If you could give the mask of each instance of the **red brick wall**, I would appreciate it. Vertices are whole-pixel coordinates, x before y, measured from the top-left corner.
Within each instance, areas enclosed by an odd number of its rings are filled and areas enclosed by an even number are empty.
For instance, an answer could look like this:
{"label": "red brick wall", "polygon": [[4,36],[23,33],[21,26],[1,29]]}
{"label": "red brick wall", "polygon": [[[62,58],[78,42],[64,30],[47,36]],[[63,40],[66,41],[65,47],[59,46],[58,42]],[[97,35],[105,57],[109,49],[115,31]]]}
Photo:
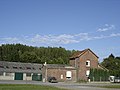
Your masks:
{"label": "red brick wall", "polygon": [[[79,73],[78,71],[79,75],[78,74],[80,80],[81,79],[87,80],[86,73],[87,70],[90,70],[90,68],[98,68],[98,59],[92,52],[88,50],[88,51],[84,53],[80,58],[79,56],[79,66],[78,64],[79,68]],[[86,61],[90,61],[90,67],[87,67],[86,65]]]}
{"label": "red brick wall", "polygon": [[70,65],[74,67],[75,67],[75,60],[70,60]]}
{"label": "red brick wall", "polygon": [[[78,74],[77,76],[78,76],[78,81],[79,79],[82,79],[82,80],[87,80],[86,73],[87,70],[90,70],[90,68],[98,68],[98,58],[96,57],[96,55],[93,54],[90,50],[87,50],[84,54],[79,57],[80,57],[73,60],[70,60],[70,65],[75,66],[76,65],[77,68],[78,68],[78,71],[76,72]],[[86,61],[90,61],[90,67],[88,67],[86,66]],[[77,60],[75,61],[75,60]],[[77,63],[75,64],[75,63]],[[77,64],[77,65],[76,64]]]}
{"label": "red brick wall", "polygon": [[[51,77],[49,76],[54,77],[52,76],[57,77],[55,78],[59,81],[67,81],[66,74],[67,71],[71,71],[72,73],[72,77],[70,81],[76,81],[76,70],[72,69],[60,68],[50,68],[48,69],[47,70],[47,77]],[[63,75],[63,79],[61,79],[61,75]]]}

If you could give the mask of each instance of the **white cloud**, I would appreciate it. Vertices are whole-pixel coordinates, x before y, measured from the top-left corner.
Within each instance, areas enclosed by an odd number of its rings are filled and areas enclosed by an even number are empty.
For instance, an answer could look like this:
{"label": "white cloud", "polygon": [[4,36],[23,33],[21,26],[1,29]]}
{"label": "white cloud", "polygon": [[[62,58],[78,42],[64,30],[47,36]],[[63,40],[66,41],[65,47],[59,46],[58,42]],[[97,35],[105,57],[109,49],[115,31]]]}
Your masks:
{"label": "white cloud", "polygon": [[41,35],[37,34],[32,36],[29,36],[25,37],[27,36],[16,38],[17,37],[12,37],[0,38],[0,44],[11,43],[20,43],[28,45],[32,45],[37,46],[44,45],[51,46],[62,45],[67,44],[78,43],[82,41],[86,41],[95,40],[109,38],[116,37],[120,37],[120,33],[114,33],[107,35],[101,35],[97,36],[99,35],[95,35],[88,33],[81,33],[77,34],[69,34],[53,35]]}
{"label": "white cloud", "polygon": [[79,43],[81,41],[87,41],[91,39],[91,37],[89,37],[88,33],[81,33],[77,34],[72,34],[74,35],[68,34],[54,35],[41,35],[37,34],[33,36],[29,37],[31,36],[27,36],[26,38],[26,36],[18,38],[13,38],[15,37],[11,38],[13,37],[3,38],[0,39],[0,43],[20,43],[30,45],[28,44],[32,45],[30,44],[38,45],[42,45],[40,44],[47,45],[59,45],[64,44]]}
{"label": "white cloud", "polygon": [[99,32],[103,32],[108,31],[116,28],[114,27],[116,26],[112,25],[104,24],[106,25],[102,28],[100,28],[96,31]]}
{"label": "white cloud", "polygon": [[97,39],[102,39],[115,37],[120,37],[120,33],[111,33],[113,34],[105,35],[96,36],[92,37],[91,41],[92,40]]}
{"label": "white cloud", "polygon": [[110,34],[110,37],[115,37],[120,36],[120,33],[114,33]]}
{"label": "white cloud", "polygon": [[33,37],[31,39],[32,42],[37,43],[50,44],[64,44],[75,43],[80,42],[76,40],[75,41],[74,36],[65,34],[59,35],[43,35],[43,36],[38,34]]}
{"label": "white cloud", "polygon": [[7,38],[1,38],[0,40],[4,42],[7,41],[9,43],[14,43],[19,41],[18,38],[14,37],[15,38],[9,37],[5,37]]}
{"label": "white cloud", "polygon": [[92,37],[92,40],[99,39],[107,38],[109,36],[101,35],[100,36],[96,36]]}
{"label": "white cloud", "polygon": [[78,33],[80,34],[76,34],[75,37],[78,38],[79,42],[80,41],[86,40],[85,41],[91,40],[91,38],[88,33]]}
{"label": "white cloud", "polygon": [[9,38],[2,38],[5,40],[14,42],[18,40],[15,36],[15,38],[7,37]]}

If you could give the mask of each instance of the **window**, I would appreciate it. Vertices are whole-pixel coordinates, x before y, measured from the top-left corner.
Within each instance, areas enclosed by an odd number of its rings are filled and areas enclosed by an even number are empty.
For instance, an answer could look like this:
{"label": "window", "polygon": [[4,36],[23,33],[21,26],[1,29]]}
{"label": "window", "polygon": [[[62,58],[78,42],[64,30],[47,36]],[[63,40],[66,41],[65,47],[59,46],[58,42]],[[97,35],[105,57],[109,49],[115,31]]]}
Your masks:
{"label": "window", "polygon": [[90,71],[91,70],[87,70],[86,72],[86,76],[89,77]]}
{"label": "window", "polygon": [[37,70],[34,68],[33,66],[33,70]]}
{"label": "window", "polygon": [[20,67],[18,68],[22,69],[24,68]]}
{"label": "window", "polygon": [[0,66],[0,68],[4,68],[4,66]]}
{"label": "window", "polygon": [[8,76],[12,76],[12,73],[5,72],[7,73],[4,75]]}
{"label": "window", "polygon": [[90,67],[90,61],[86,61],[86,66],[89,67]]}
{"label": "window", "polygon": [[6,66],[7,69],[10,69],[8,68],[10,67]]}
{"label": "window", "polygon": [[0,72],[0,76],[3,76],[3,72]]}
{"label": "window", "polygon": [[71,80],[72,76],[72,72],[71,71],[67,71],[66,74],[66,78],[69,80]]}
{"label": "window", "polygon": [[17,67],[13,67],[13,69],[17,69]]}
{"label": "window", "polygon": [[63,79],[63,75],[61,75],[61,79]]}
{"label": "window", "polygon": [[27,69],[31,69],[31,67],[26,67]]}
{"label": "window", "polygon": [[27,78],[28,77],[31,77],[31,73],[26,73]]}

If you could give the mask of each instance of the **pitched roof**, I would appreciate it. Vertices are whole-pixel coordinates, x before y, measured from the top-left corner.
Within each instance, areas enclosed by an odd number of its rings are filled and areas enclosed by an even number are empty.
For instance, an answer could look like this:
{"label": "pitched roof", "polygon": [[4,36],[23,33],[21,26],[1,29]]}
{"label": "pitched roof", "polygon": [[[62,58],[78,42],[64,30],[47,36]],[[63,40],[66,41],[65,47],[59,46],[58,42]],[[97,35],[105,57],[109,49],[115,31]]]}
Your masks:
{"label": "pitched roof", "polygon": [[[29,63],[14,62],[2,61],[0,61],[0,72],[15,72],[30,73],[42,73],[43,64]],[[54,69],[61,69],[59,68],[64,69],[74,69],[76,68],[68,65],[60,64],[47,64],[47,68]]]}
{"label": "pitched roof", "polygon": [[99,58],[97,55],[88,48],[89,49],[86,49],[81,51],[77,51],[69,58],[71,59],[78,58],[79,57],[89,50],[91,52],[98,58]]}
{"label": "pitched roof", "polygon": [[11,72],[22,72],[35,73],[41,73],[42,71],[41,72],[42,64],[28,63],[12,62],[2,61],[0,61],[0,71]]}

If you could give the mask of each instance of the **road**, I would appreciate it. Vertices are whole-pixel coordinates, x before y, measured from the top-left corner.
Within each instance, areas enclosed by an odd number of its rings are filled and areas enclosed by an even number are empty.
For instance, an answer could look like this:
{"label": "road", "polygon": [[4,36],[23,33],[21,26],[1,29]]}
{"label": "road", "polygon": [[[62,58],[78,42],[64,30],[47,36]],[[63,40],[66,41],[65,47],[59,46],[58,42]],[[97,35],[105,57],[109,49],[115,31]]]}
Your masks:
{"label": "road", "polygon": [[[109,83],[79,83],[81,84],[77,83],[66,82],[68,83],[64,82],[54,83],[45,82],[47,83],[45,83],[38,81],[4,81],[0,80],[0,84],[28,84],[43,85],[53,86],[56,87],[63,88],[71,90],[119,90],[117,89],[112,89],[104,88],[100,88],[100,86],[110,85],[114,85],[113,84]],[[118,85],[120,85],[119,83]]]}

